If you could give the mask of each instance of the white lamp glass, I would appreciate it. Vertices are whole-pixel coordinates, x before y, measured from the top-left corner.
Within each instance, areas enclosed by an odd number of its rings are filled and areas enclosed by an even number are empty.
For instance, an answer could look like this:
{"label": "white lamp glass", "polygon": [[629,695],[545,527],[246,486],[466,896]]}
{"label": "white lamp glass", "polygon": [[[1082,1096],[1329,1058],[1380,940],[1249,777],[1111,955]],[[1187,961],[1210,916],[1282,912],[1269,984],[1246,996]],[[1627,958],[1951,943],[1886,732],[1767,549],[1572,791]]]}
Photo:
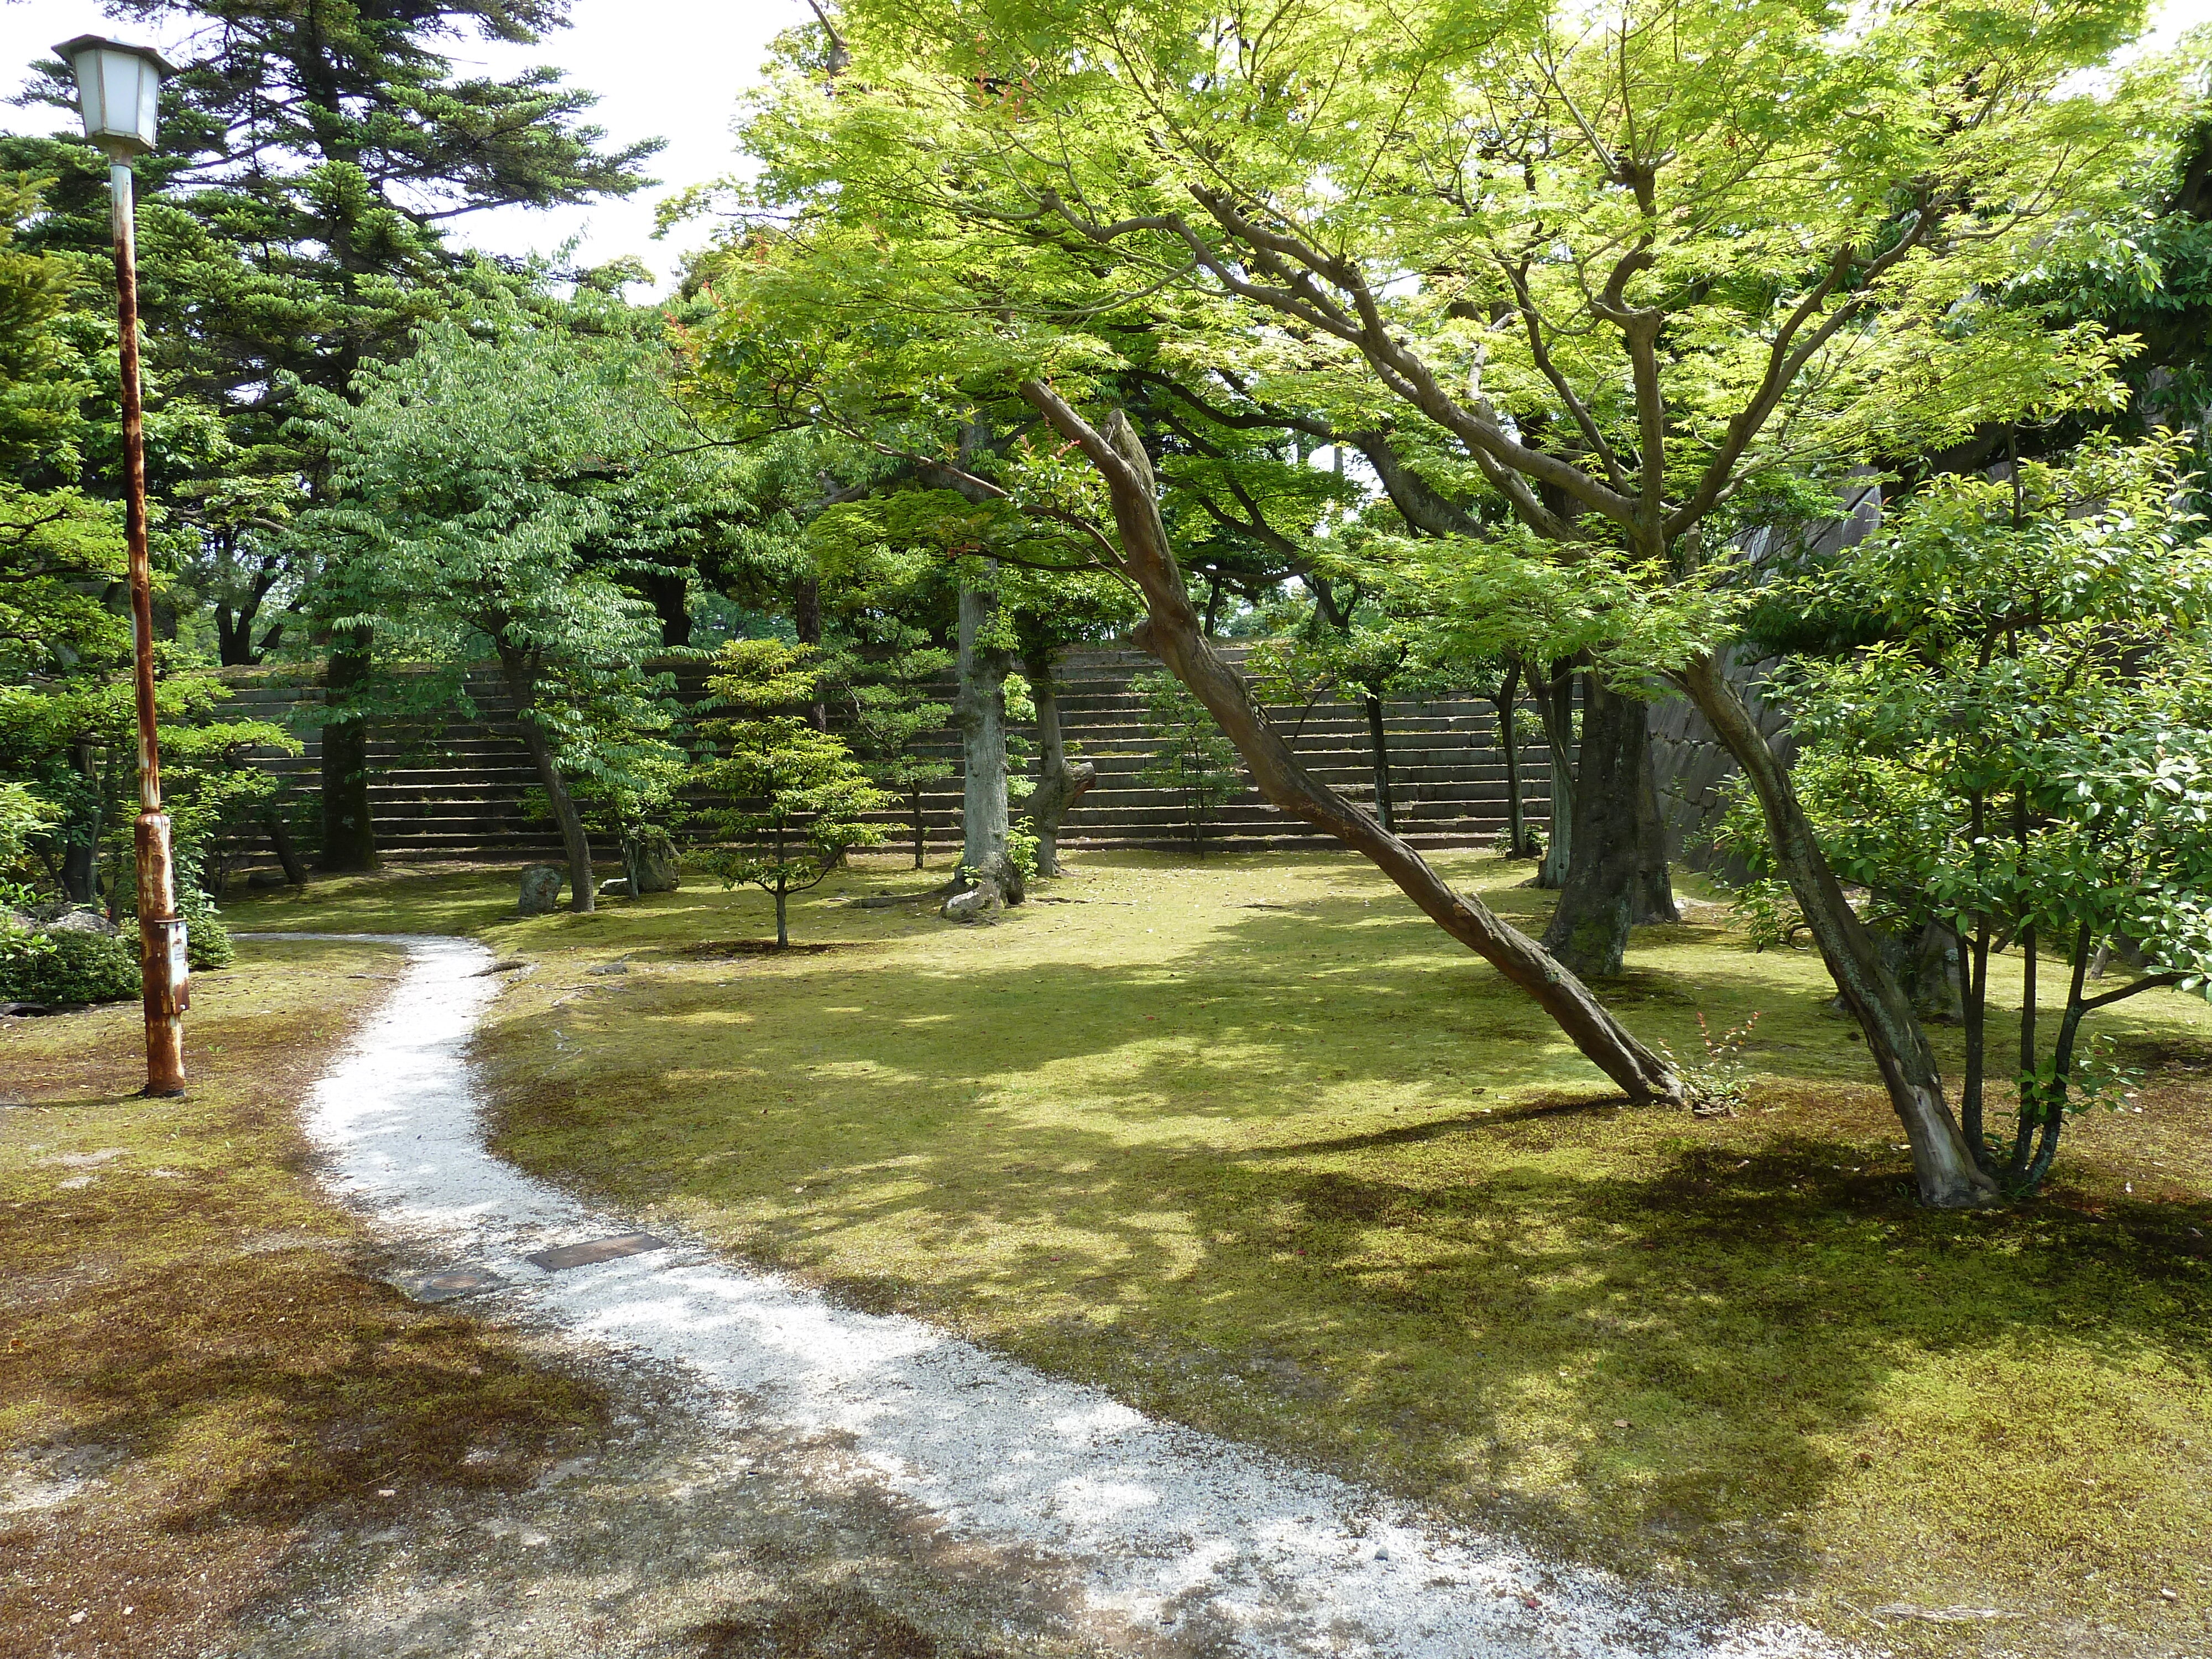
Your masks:
{"label": "white lamp glass", "polygon": [[56,47],[57,52],[70,63],[77,82],[81,112],[87,136],[113,155],[132,155],[153,149],[155,140],[160,83],[166,74],[174,73],[174,66],[150,48],[85,34]]}

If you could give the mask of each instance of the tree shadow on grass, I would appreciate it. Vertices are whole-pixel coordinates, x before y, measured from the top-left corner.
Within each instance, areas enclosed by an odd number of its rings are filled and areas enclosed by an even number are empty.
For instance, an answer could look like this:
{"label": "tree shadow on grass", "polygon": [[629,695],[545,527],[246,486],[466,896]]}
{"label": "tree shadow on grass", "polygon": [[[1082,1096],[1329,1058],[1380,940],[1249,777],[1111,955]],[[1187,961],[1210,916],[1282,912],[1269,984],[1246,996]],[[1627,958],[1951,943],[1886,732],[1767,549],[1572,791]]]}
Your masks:
{"label": "tree shadow on grass", "polygon": [[[1787,1060],[1805,1104],[1784,1127],[1757,1118],[1712,1124],[1584,1093],[1594,1073],[1516,991],[1414,922],[1346,915],[1348,938],[1277,915],[1249,916],[1147,963],[1030,963],[949,971],[863,958],[747,981],[741,1009],[719,988],[674,983],[569,1023],[592,1060],[579,1077],[503,1075],[504,1131],[531,1166],[719,1215],[750,1252],[816,1275],[865,1306],[945,1317],[1044,1366],[1097,1382],[1141,1406],[1518,1529],[1564,1553],[1631,1567],[1680,1554],[1720,1579],[1770,1585],[1813,1571],[1790,1519],[1819,1503],[1859,1455],[1897,1456],[1881,1425],[1894,1387],[1953,1359],[2002,1365],[2051,1340],[2109,1367],[2199,1364],[2208,1271],[2188,1230],[2212,1231],[2202,1202],[2142,1206],[2118,1223],[2049,1206],[1971,1221],[1915,1210],[1879,1096],[1834,1080],[1869,1068],[1823,1024]],[[1659,979],[1649,1019],[1691,1026],[1677,988]],[[1728,978],[1713,974],[1705,1000],[1727,1014]]]}

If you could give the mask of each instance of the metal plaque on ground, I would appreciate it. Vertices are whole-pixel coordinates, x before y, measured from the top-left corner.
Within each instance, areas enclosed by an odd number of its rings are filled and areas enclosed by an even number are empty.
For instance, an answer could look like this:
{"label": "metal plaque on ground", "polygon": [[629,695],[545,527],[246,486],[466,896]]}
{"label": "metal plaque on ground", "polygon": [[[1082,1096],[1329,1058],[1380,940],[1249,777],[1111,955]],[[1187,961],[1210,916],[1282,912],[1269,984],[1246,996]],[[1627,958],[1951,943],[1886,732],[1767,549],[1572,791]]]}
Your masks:
{"label": "metal plaque on ground", "polygon": [[648,1233],[638,1232],[543,1250],[527,1255],[523,1259],[550,1273],[668,1248],[666,1243]]}

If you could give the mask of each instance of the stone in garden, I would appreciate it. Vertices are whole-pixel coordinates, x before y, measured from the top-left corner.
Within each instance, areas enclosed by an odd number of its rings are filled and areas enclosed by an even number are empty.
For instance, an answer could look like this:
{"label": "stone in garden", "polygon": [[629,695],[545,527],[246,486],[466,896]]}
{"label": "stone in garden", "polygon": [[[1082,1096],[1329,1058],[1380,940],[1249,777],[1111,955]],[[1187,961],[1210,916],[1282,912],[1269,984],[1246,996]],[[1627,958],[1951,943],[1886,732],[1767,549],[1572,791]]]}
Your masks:
{"label": "stone in garden", "polygon": [[527,866],[521,873],[518,913],[526,915],[545,914],[556,908],[563,879],[562,871],[556,866],[540,863]]}
{"label": "stone in garden", "polygon": [[609,878],[600,883],[597,890],[598,896],[601,898],[629,897],[634,896],[630,878],[625,876]]}
{"label": "stone in garden", "polygon": [[665,842],[628,842],[623,846],[623,860],[627,876],[636,895],[679,890],[681,882],[680,866],[672,846]]}
{"label": "stone in garden", "polygon": [[72,908],[46,922],[43,930],[49,933],[84,933],[111,936],[119,932],[117,925],[94,909]]}
{"label": "stone in garden", "polygon": [[986,878],[946,901],[940,911],[940,917],[949,921],[967,923],[989,921],[1004,908],[1004,896],[995,880]]}

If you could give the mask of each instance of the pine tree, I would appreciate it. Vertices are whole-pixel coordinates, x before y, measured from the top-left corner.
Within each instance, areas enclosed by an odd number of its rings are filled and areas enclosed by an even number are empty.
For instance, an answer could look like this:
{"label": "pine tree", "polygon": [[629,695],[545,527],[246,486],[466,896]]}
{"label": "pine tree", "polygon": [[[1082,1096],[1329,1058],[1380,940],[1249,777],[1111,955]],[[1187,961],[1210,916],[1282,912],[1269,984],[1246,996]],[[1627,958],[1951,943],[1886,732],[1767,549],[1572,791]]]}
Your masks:
{"label": "pine tree", "polygon": [[[180,19],[197,23],[191,60],[164,88],[160,149],[141,161],[141,296],[149,376],[160,388],[202,400],[221,415],[219,440],[155,476],[155,489],[202,534],[199,583],[212,605],[224,661],[249,662],[302,629],[329,653],[323,746],[325,866],[357,869],[373,862],[366,715],[374,708],[365,632],[332,625],[344,604],[321,597],[288,528],[311,470],[285,435],[301,386],[346,396],[362,364],[404,354],[411,329],[444,310],[467,264],[442,239],[445,225],[470,212],[509,205],[549,206],[634,191],[658,140],[611,151],[583,116],[597,100],[543,67],[504,81],[459,74],[441,47],[472,38],[529,44],[566,21],[562,7],[543,0],[389,0],[373,8],[288,5],[281,0],[117,0],[108,9],[124,27],[154,33]],[[52,241],[103,251],[106,239],[105,160],[82,141],[14,138],[0,143],[0,162],[56,176]],[[73,107],[73,79],[58,60],[30,95]]]}

